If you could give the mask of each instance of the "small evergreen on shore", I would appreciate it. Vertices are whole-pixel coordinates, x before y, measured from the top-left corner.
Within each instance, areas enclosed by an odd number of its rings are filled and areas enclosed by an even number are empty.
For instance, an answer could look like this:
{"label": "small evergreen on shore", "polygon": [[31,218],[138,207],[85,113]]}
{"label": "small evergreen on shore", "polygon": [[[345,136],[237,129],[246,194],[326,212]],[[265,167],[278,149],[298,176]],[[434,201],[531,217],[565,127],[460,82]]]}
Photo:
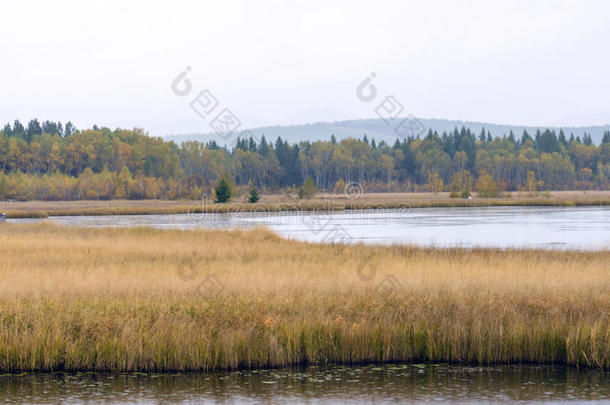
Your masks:
{"label": "small evergreen on shore", "polygon": [[248,202],[251,203],[255,203],[259,201],[260,197],[259,193],[255,184],[252,184],[252,186],[250,190],[250,193],[248,198]]}
{"label": "small evergreen on shore", "polygon": [[231,198],[232,194],[231,185],[229,181],[227,180],[226,176],[222,176],[218,181],[215,186],[214,190],[215,194],[215,203],[223,203],[228,202]]}

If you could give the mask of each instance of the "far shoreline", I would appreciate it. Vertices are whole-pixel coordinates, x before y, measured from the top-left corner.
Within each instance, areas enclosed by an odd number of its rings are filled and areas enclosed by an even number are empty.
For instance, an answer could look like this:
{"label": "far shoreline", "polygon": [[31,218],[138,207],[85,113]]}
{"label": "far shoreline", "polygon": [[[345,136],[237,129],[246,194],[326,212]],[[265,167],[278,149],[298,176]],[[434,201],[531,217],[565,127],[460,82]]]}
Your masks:
{"label": "far shoreline", "polygon": [[354,196],[321,193],[310,199],[300,199],[284,194],[264,194],[258,203],[248,203],[243,196],[237,197],[228,203],[218,204],[209,199],[198,200],[89,200],[67,201],[0,201],[0,212],[7,214],[7,218],[13,219],[26,218],[45,218],[53,216],[94,216],[117,215],[161,215],[246,212],[309,212],[330,210],[343,211],[356,210],[470,207],[513,207],[517,206],[550,207],[610,206],[610,191],[586,190],[588,191],[552,191],[545,193],[511,192],[506,197],[494,198],[481,198],[474,194],[472,199],[450,198],[447,192],[435,194],[431,193],[370,193]]}

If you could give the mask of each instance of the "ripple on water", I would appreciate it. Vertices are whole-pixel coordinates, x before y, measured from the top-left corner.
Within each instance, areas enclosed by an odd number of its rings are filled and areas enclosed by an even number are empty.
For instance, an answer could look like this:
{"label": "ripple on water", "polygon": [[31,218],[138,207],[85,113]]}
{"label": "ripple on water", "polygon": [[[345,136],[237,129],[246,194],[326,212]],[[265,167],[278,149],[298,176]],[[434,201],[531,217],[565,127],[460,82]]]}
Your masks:
{"label": "ripple on water", "polygon": [[251,403],[271,400],[275,403],[293,403],[297,402],[328,403],[342,402],[361,403],[378,402],[382,403],[431,401],[474,402],[505,402],[524,401],[531,402],[594,401],[610,399],[610,374],[594,370],[578,370],[573,368],[528,366],[524,367],[462,367],[441,365],[409,364],[359,366],[353,367],[335,366],[292,369],[239,371],[234,372],[157,374],[135,373],[108,374],[104,373],[71,373],[0,375],[0,401],[9,403],[40,402],[96,403],[145,402],[189,402],[193,401]]}

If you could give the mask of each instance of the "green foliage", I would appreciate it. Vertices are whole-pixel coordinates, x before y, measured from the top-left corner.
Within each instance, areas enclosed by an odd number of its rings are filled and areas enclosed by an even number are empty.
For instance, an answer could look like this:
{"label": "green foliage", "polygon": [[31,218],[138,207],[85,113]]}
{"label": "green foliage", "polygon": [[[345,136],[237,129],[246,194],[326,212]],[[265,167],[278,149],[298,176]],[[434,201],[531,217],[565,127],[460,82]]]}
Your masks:
{"label": "green foliage", "polygon": [[258,190],[255,184],[252,184],[248,198],[248,202],[251,203],[255,203],[259,201],[260,197]]}
{"label": "green foliage", "polygon": [[232,194],[232,185],[230,181],[226,175],[220,178],[216,184],[214,189],[215,203],[224,203],[230,201]]}
{"label": "green foliage", "polygon": [[298,194],[299,198],[303,199],[306,198],[306,199],[311,198],[317,193],[317,189],[315,183],[311,177],[308,177],[304,184],[299,188]]}
{"label": "green foliage", "polygon": [[[474,190],[473,178],[479,178],[484,172],[493,175],[499,194],[512,190],[523,190],[535,193],[543,186],[551,190],[574,189],[610,189],[610,132],[604,134],[601,145],[593,145],[589,135],[579,138],[550,130],[538,131],[533,137],[526,133],[493,138],[484,130],[479,136],[464,128],[440,134],[431,130],[422,138],[399,139],[391,146],[386,143],[352,139],[306,142],[291,144],[281,138],[271,142],[265,139],[238,139],[234,148],[229,150],[212,141],[207,143],[191,141],[179,145],[149,136],[141,130],[99,128],[76,130],[71,123],[32,120],[25,125],[18,121],[5,125],[0,133],[0,170],[5,176],[1,192],[2,198],[54,200],[127,198],[131,199],[158,198],[166,199],[199,198],[213,193],[213,187],[225,173],[239,185],[254,183],[276,190],[294,187],[302,198],[313,196],[317,189],[341,194],[345,179],[356,179],[372,191],[425,191],[439,192],[446,188],[456,199],[465,191]],[[305,184],[308,178],[316,179],[316,184]]]}

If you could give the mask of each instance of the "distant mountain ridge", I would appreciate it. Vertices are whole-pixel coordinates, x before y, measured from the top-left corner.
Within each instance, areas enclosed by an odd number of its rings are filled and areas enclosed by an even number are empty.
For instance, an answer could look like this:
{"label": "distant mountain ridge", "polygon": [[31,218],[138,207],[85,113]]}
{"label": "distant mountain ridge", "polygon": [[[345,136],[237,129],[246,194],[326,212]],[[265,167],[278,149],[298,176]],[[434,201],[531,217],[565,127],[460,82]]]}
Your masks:
{"label": "distant mountain ridge", "polygon": [[363,119],[332,122],[322,122],[283,126],[270,126],[254,128],[247,130],[240,129],[231,136],[225,139],[215,133],[187,134],[169,135],[164,138],[178,143],[195,140],[207,142],[213,140],[222,145],[231,145],[239,135],[252,136],[260,138],[263,134],[268,141],[274,141],[279,136],[291,142],[327,140],[333,135],[339,140],[350,137],[355,138],[361,138],[366,134],[369,139],[374,139],[378,142],[383,141],[391,145],[399,136],[394,129],[406,119],[408,125],[404,133],[408,134],[425,136],[428,130],[436,131],[440,134],[464,127],[468,128],[478,135],[483,128],[491,133],[493,137],[508,135],[511,130],[519,139],[525,129],[532,137],[537,130],[551,129],[558,132],[562,129],[568,138],[572,134],[582,137],[585,133],[589,134],[595,144],[601,143],[604,131],[610,131],[610,125],[579,127],[556,127],[497,124],[481,122],[438,119],[422,119],[411,117],[404,117],[387,122],[382,119]]}

